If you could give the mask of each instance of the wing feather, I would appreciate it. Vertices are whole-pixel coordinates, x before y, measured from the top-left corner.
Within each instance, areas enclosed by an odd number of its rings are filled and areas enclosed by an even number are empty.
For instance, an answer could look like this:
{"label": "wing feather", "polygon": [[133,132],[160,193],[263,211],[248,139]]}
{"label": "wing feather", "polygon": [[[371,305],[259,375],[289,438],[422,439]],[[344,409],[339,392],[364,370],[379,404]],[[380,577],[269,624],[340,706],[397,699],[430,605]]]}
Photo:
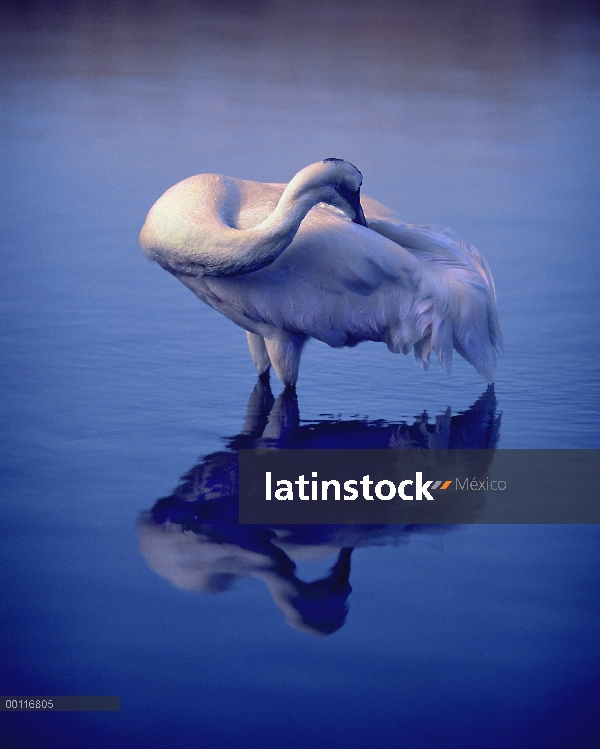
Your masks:
{"label": "wing feather", "polygon": [[202,280],[213,300],[220,300],[218,308],[243,327],[268,337],[273,328],[316,338],[334,347],[351,346],[363,340],[384,341],[391,351],[405,354],[413,350],[420,366],[427,370],[432,350],[436,354],[444,371],[451,373],[453,349],[470,362],[485,379],[492,382],[496,363],[496,351],[501,348],[502,339],[494,301],[494,288],[487,262],[473,246],[460,240],[447,230],[430,226],[419,227],[401,223],[388,214],[385,218],[371,218],[367,212],[368,228],[353,224],[334,208],[320,205],[312,209],[302,223],[294,240],[284,253],[269,266],[250,274],[230,278],[206,277]]}

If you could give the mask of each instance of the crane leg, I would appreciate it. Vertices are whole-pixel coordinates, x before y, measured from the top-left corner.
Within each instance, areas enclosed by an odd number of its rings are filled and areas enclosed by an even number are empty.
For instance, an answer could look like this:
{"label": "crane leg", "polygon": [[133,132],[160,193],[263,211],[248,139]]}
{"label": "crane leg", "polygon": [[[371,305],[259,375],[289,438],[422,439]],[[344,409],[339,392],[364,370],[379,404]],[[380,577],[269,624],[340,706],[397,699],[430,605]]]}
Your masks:
{"label": "crane leg", "polygon": [[277,376],[285,387],[294,387],[298,377],[298,373],[301,355],[303,347],[307,339],[307,336],[277,330],[273,336],[265,339],[266,350]]}
{"label": "crane leg", "polygon": [[261,376],[267,373],[271,365],[271,361],[266,347],[264,338],[260,335],[246,331],[247,339],[250,352],[254,363],[260,376]]}

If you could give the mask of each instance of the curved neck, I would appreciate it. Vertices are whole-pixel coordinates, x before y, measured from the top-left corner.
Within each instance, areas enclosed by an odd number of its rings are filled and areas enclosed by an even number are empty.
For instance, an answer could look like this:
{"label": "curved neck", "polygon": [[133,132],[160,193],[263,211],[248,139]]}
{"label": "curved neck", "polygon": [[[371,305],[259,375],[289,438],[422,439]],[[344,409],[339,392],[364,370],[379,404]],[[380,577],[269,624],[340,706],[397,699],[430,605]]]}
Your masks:
{"label": "curved neck", "polygon": [[214,174],[199,175],[179,183],[165,193],[150,210],[140,234],[140,243],[147,256],[178,277],[187,276],[233,276],[251,273],[272,264],[293,241],[302,221],[314,205],[323,202],[340,209],[355,223],[367,226],[359,198],[361,175],[355,167],[339,159],[328,159],[302,168],[285,188],[275,209],[261,224],[250,229],[233,228],[231,218],[239,212],[242,192],[260,209],[266,199],[260,185],[249,183],[241,190],[240,181]]}
{"label": "curved neck", "polygon": [[285,189],[274,211],[260,224],[250,229],[241,230],[223,227],[220,247],[212,246],[216,252],[211,253],[212,257],[206,262],[203,274],[209,276],[230,276],[247,274],[267,266],[274,262],[292,242],[303,220],[312,207],[323,200],[323,196],[319,195],[319,191],[299,191],[293,180]]}

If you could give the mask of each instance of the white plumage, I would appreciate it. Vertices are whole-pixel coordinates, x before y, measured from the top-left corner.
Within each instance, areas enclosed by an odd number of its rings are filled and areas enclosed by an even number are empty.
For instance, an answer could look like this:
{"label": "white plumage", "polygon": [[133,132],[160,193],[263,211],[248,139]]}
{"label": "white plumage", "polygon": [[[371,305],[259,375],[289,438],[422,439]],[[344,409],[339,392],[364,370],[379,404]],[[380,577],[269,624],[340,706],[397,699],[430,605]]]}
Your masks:
{"label": "white plumage", "polygon": [[195,175],[169,189],[150,210],[139,239],[146,254],[179,279],[201,299],[246,330],[251,353],[260,375],[272,366],[284,386],[295,386],[303,343],[311,336],[333,347],[353,346],[364,340],[385,342],[391,352],[408,354],[412,348],[419,365],[427,371],[432,350],[446,373],[450,373],[453,347],[488,381],[492,382],[502,338],[495,305],[494,285],[487,262],[474,247],[439,227],[407,225],[378,201],[358,195],[363,176],[348,162],[330,158],[301,170],[289,184],[258,183],[211,174]]}

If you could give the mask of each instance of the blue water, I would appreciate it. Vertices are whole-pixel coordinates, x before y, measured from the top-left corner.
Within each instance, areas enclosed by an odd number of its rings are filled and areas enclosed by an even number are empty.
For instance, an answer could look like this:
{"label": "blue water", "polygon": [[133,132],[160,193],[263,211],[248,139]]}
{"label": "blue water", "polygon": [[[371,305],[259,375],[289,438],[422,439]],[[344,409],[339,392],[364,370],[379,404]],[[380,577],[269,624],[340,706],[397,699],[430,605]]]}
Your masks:
{"label": "blue water", "polygon": [[[256,379],[243,331],[202,303],[140,252],[136,237],[151,204],[173,183],[198,172],[214,172],[263,181],[287,182],[301,167],[327,156],[347,158],[364,173],[363,192],[387,204],[409,222],[448,225],[486,254],[494,275],[506,345],[489,407],[498,448],[600,448],[598,158],[600,24],[593,5],[508,2],[500,14],[479,4],[314,2],[218,3],[167,3],[1,5],[2,259],[2,439],[0,692],[7,695],[120,694],[120,713],[1,714],[0,744],[7,747],[385,747],[416,749],[598,746],[599,531],[590,526],[467,526],[435,532],[419,529],[288,538],[280,578],[295,586],[322,578],[334,587],[337,630],[324,638],[295,625],[249,553],[266,554],[256,539],[232,546],[241,573],[207,578],[201,535],[188,530],[189,549],[144,546],[143,528],[158,499],[176,496],[182,475],[237,447]],[[273,380],[256,417],[281,436],[281,428],[381,440],[466,413],[486,393],[486,385],[458,356],[450,379],[435,364],[428,373],[376,343],[338,351],[312,341],[303,357],[292,423],[272,412],[281,387]],[[354,546],[349,570],[329,574],[345,546]]]}

